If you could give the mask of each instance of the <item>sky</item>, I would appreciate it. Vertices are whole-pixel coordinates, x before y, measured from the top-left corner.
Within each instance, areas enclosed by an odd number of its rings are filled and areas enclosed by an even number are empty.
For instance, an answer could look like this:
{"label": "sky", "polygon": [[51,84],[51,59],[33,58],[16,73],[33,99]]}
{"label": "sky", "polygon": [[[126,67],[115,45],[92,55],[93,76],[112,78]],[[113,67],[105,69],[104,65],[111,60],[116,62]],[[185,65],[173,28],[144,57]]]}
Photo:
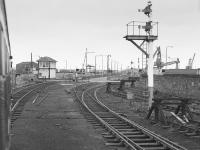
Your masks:
{"label": "sky", "polygon": [[[141,52],[131,43],[123,38],[126,34],[126,24],[131,21],[135,20],[142,21],[148,21],[147,17],[137,9],[144,9],[147,3],[147,0],[6,0],[8,22],[10,38],[11,48],[14,60],[14,64],[25,61],[30,61],[31,51],[33,54],[33,60],[36,61],[39,57],[48,56],[57,60],[57,68],[66,68],[66,59],[67,61],[67,68],[81,68],[84,58],[84,54],[87,47],[89,52],[96,52],[88,54],[88,64],[94,65],[95,55],[106,55],[111,54],[113,63],[117,64],[124,67],[130,66],[130,62],[133,61],[136,68],[137,64],[138,56],[141,61]],[[165,61],[165,53],[167,45],[173,46],[173,48],[168,48],[168,56],[173,59],[178,58],[180,59],[180,67],[184,69],[187,64],[189,59],[196,53],[196,56],[194,60],[194,68],[200,68],[200,0],[161,0],[152,0],[153,21],[159,21],[159,31],[158,40],[153,43],[155,51],[157,46],[161,46],[163,61]],[[97,67],[101,67],[101,58],[97,56]],[[103,60],[107,60],[105,56]],[[175,68],[175,66],[170,67]]]}

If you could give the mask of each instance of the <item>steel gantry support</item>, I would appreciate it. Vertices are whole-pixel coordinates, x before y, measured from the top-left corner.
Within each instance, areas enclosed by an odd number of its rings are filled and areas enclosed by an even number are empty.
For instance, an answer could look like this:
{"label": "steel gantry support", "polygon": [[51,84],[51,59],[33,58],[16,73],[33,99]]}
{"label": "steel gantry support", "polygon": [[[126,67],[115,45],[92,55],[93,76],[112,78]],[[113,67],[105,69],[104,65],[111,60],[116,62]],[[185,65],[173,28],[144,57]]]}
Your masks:
{"label": "steel gantry support", "polygon": [[[139,11],[144,12],[145,16],[146,14],[148,18],[148,21],[144,23],[140,22],[136,22],[134,21],[127,24],[127,34],[124,38],[129,41],[137,47],[141,52],[145,54],[147,59],[148,59],[148,65],[147,69],[148,81],[149,101],[149,107],[150,109],[152,105],[153,93],[154,84],[153,73],[153,69],[154,65],[153,58],[153,42],[155,39],[156,41],[158,37],[157,32],[158,34],[158,23],[156,23],[152,22],[152,11],[151,7],[152,5],[150,1],[149,1],[147,6],[143,10],[139,10]],[[156,35],[153,35],[153,26],[157,25],[157,30]],[[147,53],[142,47],[145,42],[147,42]],[[140,29],[141,28],[141,26],[145,30],[142,34]],[[136,40],[137,41],[142,41],[142,43],[141,44],[137,44]],[[131,30],[131,34],[129,33],[130,31],[128,30]],[[139,30],[139,32],[135,31],[138,30]],[[131,29],[128,28],[130,27]]]}

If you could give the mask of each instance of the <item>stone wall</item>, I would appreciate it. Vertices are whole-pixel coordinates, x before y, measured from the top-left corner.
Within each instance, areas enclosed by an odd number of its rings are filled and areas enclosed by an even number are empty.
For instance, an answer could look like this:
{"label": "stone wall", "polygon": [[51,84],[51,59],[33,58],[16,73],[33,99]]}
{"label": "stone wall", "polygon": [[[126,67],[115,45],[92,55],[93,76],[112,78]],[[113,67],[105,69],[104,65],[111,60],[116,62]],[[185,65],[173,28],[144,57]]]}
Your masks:
{"label": "stone wall", "polygon": [[[172,96],[176,96],[185,98],[189,98],[191,103],[189,107],[190,107],[191,111],[200,114],[200,75],[165,75],[161,76],[154,76],[154,91],[159,91],[159,93],[163,93],[161,95],[165,97]],[[145,78],[140,78],[140,80],[135,83],[137,84],[135,84],[137,88],[142,88],[144,92],[145,88],[147,91],[147,79]]]}
{"label": "stone wall", "polygon": [[155,90],[157,90],[163,93],[170,94],[168,95],[173,95],[181,97],[186,97],[194,99],[199,99],[200,101],[200,76],[194,75],[164,75],[162,76],[155,76],[154,80],[154,84]]}

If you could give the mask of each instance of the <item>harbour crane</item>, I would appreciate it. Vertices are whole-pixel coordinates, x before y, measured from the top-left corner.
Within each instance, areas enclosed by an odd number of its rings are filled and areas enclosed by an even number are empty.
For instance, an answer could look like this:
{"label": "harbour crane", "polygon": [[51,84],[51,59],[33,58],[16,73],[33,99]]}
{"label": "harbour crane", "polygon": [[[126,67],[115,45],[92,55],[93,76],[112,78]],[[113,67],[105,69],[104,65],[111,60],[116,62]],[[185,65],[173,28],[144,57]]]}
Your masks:
{"label": "harbour crane", "polygon": [[188,66],[187,64],[186,69],[192,69],[195,56],[195,52],[192,59],[191,57],[188,62]]}
{"label": "harbour crane", "polygon": [[178,66],[178,65],[180,62],[179,58],[177,58],[177,60],[165,63],[161,64],[162,67],[170,65],[176,64],[176,69],[180,68]]}
{"label": "harbour crane", "polygon": [[154,66],[155,66],[160,69],[164,67],[165,66],[176,64],[176,69],[178,69],[178,65],[180,62],[178,57],[175,61],[165,62],[167,63],[162,62],[161,55],[161,51],[160,47],[161,46],[157,47],[156,51],[154,53],[153,58],[154,56],[154,59],[157,54],[156,62],[155,60]]}

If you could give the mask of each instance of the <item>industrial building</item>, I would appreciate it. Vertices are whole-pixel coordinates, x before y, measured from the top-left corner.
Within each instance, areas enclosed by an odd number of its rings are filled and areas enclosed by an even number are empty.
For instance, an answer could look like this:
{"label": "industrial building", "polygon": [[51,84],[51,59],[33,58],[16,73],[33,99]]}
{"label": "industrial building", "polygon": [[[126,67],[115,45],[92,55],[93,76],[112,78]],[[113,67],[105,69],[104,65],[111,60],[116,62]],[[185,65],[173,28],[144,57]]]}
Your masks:
{"label": "industrial building", "polygon": [[29,74],[30,73],[37,74],[38,66],[38,64],[34,62],[23,62],[16,64],[16,73],[19,74]]}

